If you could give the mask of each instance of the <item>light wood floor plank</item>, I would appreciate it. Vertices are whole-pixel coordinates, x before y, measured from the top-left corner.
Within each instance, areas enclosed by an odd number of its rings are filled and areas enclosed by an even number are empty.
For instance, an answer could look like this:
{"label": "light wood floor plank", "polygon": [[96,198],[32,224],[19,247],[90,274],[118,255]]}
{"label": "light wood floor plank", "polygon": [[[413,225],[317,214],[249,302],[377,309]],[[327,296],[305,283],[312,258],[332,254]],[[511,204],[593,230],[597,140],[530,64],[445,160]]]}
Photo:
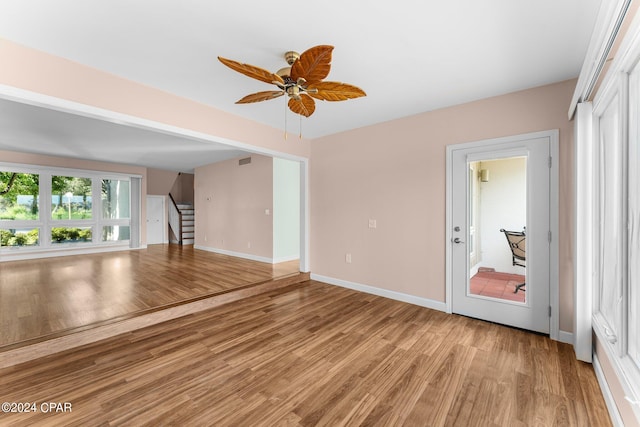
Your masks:
{"label": "light wood floor plank", "polygon": [[311,281],[266,293],[12,367],[0,369],[0,401],[71,402],[72,413],[50,413],[0,414],[0,425],[116,425],[315,426],[398,426],[610,426],[604,402],[591,366],[575,360],[571,347],[543,336]]}
{"label": "light wood floor plank", "polygon": [[99,325],[161,307],[191,300],[195,298],[227,292],[253,284],[298,273],[298,260],[274,265],[195,249],[191,246],[169,245],[151,245],[145,249],[42,259],[36,260],[0,262],[0,350],[3,346],[56,336],[94,325]]}

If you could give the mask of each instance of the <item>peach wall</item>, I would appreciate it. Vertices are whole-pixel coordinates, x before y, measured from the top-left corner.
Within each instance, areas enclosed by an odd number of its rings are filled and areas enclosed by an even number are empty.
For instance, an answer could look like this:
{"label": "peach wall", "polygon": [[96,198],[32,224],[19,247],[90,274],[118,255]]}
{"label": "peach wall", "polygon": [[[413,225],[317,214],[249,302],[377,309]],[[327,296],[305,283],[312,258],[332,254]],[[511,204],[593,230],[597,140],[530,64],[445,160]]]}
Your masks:
{"label": "peach wall", "polygon": [[[146,218],[146,199],[148,179],[147,178],[147,169],[144,167],[121,164],[75,159],[35,154],[6,151],[0,151],[0,162],[53,167],[57,167],[95,171],[112,172],[126,174],[138,175],[142,176],[141,191],[141,218]],[[146,221],[141,221],[141,244],[146,246]]]}
{"label": "peach wall", "polygon": [[147,171],[148,182],[147,189],[147,194],[152,195],[161,195],[165,196],[168,195],[175,183],[178,177],[178,172],[159,169],[152,168],[148,168]]}
{"label": "peach wall", "polygon": [[170,192],[177,203],[193,203],[193,195],[194,175],[191,174],[152,168],[147,168],[148,182],[147,190],[149,195],[162,195],[167,196]]}
{"label": "peach wall", "polygon": [[[250,164],[240,166],[237,158],[195,169],[195,228],[196,232],[195,243],[196,247],[230,252],[264,258],[273,259],[273,223],[271,213],[273,209],[273,163],[272,158],[259,155],[252,155]],[[269,215],[265,215],[265,209],[269,209]]]}
{"label": "peach wall", "polygon": [[[314,274],[376,287],[441,302],[445,301],[445,180],[447,145],[553,129],[560,130],[560,237],[560,330],[569,332],[573,331],[573,272],[572,244],[573,224],[573,126],[567,119],[566,112],[576,81],[568,81],[500,96],[404,118],[314,140],[311,149],[311,266]],[[368,219],[377,220],[377,229],[368,228]],[[345,253],[352,253],[352,264],[345,263]]]}
{"label": "peach wall", "polygon": [[171,193],[176,201],[176,202],[181,203],[189,203],[193,204],[194,200],[194,174],[184,173],[180,173],[174,183],[171,189]]}
{"label": "peach wall", "polygon": [[217,109],[207,105],[184,98],[150,87],[86,66],[5,40],[0,38],[0,56],[2,63],[0,70],[0,84],[131,116],[210,135],[221,141],[228,140],[303,157],[309,157],[310,142],[304,138],[293,144],[283,138],[282,131]]}

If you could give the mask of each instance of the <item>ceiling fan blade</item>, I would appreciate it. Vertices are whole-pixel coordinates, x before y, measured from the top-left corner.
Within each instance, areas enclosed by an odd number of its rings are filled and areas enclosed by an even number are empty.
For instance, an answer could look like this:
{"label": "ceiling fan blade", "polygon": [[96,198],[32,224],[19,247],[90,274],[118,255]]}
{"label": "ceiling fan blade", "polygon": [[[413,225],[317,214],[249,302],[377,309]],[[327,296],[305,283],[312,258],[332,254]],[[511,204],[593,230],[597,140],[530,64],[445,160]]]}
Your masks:
{"label": "ceiling fan blade", "polygon": [[294,98],[290,98],[288,105],[291,111],[297,114],[307,117],[311,116],[315,110],[315,102],[312,98],[305,94],[301,94],[299,100]]}
{"label": "ceiling fan blade", "polygon": [[246,96],[236,102],[236,104],[241,104],[259,102],[268,100],[276,98],[284,95],[285,91],[264,91],[262,92],[254,93]]}
{"label": "ceiling fan blade", "polygon": [[325,45],[320,45],[311,48],[301,54],[291,67],[291,77],[295,82],[300,78],[304,79],[309,83],[319,82],[328,76],[330,70],[331,64],[333,46]]}
{"label": "ceiling fan blade", "polygon": [[220,62],[232,69],[249,77],[271,84],[277,83],[284,84],[284,80],[278,75],[262,68],[247,64],[239,63],[239,62],[224,58],[219,56],[218,58]]}
{"label": "ceiling fan blade", "polygon": [[366,93],[361,89],[355,86],[345,83],[324,81],[326,82],[321,82],[313,83],[307,86],[307,91],[308,95],[314,98],[327,101],[341,101],[366,96]]}

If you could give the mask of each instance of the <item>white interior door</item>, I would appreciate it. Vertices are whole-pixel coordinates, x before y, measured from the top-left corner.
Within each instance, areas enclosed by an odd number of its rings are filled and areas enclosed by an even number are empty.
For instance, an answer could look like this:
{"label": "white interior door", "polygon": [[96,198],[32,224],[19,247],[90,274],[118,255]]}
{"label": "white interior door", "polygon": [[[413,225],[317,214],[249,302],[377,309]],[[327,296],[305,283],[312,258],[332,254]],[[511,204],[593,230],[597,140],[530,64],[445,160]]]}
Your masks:
{"label": "white interior door", "polygon": [[[544,333],[550,333],[550,142],[548,136],[502,142],[491,145],[466,146],[450,151],[451,205],[449,215],[451,243],[450,254],[451,308],[454,313]],[[514,265],[509,243],[501,228],[525,233],[525,240],[521,244],[526,254],[525,267]],[[525,170],[508,172],[514,163]],[[478,283],[488,286],[486,291],[478,291]],[[517,282],[527,284],[514,293]],[[477,276],[479,271],[483,274],[481,283]],[[476,180],[486,181],[476,185]],[[509,173],[515,174],[511,180]],[[489,285],[497,287],[490,290]]]}
{"label": "white interior door", "polygon": [[147,217],[146,221],[147,225],[147,244],[160,244],[164,243],[164,234],[165,214],[165,196],[147,196]]}

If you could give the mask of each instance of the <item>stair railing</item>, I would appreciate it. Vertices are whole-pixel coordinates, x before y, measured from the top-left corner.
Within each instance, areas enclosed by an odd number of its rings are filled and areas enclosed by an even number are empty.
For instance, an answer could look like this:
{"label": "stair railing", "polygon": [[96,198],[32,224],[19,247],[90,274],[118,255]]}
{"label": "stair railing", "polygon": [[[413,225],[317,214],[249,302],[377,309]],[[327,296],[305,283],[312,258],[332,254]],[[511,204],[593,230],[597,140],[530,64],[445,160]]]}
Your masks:
{"label": "stair railing", "polygon": [[182,232],[181,228],[182,224],[182,215],[173,196],[169,192],[169,197],[171,202],[169,205],[169,225],[178,240],[179,244],[182,244]]}

